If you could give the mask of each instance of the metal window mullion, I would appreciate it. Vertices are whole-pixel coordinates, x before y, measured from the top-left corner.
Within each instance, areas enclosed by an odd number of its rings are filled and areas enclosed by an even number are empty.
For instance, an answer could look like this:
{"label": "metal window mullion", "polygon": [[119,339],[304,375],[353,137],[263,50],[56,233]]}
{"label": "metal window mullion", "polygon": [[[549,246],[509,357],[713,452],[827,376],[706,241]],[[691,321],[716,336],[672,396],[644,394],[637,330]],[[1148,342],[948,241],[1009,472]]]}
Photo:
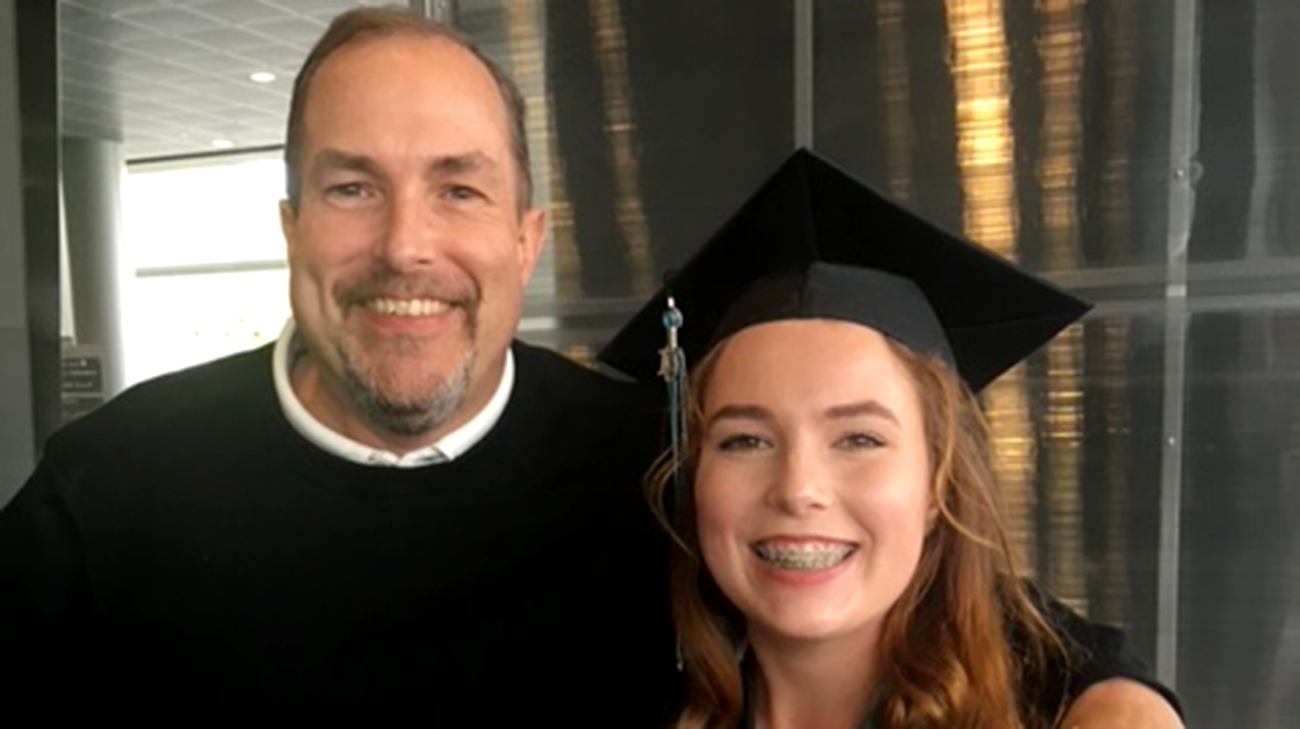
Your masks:
{"label": "metal window mullion", "polygon": [[1165,370],[1163,386],[1161,493],[1156,656],[1157,678],[1171,688],[1176,687],[1179,599],[1180,534],[1182,493],[1183,437],[1185,414],[1186,356],[1189,311],[1187,296],[1188,249],[1195,206],[1195,160],[1199,137],[1199,44],[1196,0],[1174,0],[1170,136],[1170,178],[1168,205],[1167,276],[1165,291]]}

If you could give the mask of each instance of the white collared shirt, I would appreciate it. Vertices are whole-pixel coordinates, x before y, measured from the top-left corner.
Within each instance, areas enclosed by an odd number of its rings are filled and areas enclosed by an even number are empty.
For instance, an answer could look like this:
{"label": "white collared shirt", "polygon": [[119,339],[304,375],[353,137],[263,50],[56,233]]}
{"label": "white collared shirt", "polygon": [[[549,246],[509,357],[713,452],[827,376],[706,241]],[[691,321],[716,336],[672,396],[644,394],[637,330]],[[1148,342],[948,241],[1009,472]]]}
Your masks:
{"label": "white collared shirt", "polygon": [[467,423],[444,436],[432,445],[401,455],[362,444],[330,429],[308,412],[293,389],[290,375],[293,364],[303,352],[294,320],[289,318],[274,347],[272,366],[275,389],[283,412],[294,429],[311,443],[332,454],[363,465],[411,468],[451,461],[463,454],[487,435],[500,419],[512,392],[514,380],[513,351],[507,350],[504,369],[497,390],[484,408]]}

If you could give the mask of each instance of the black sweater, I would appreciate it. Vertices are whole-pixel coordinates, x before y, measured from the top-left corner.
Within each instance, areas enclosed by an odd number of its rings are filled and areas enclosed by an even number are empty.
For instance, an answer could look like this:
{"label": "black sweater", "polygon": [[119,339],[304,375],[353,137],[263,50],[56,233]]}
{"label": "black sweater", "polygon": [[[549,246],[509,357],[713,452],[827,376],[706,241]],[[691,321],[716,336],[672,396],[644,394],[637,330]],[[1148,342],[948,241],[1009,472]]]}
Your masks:
{"label": "black sweater", "polygon": [[393,715],[416,706],[424,723],[473,712],[478,725],[499,726],[525,717],[536,726],[583,723],[605,706],[618,706],[621,726],[653,725],[676,687],[664,589],[663,547],[638,490],[657,441],[652,393],[596,375],[543,350],[516,343],[517,379],[508,407],[486,438],[452,463],[409,469],[367,467],[335,458],[304,441],[285,420],[273,389],[270,346],[171,375],[134,388],[52,438],[34,476],[0,516],[0,660],[22,674],[21,689],[53,710],[106,709],[159,714],[186,706],[183,716],[279,713],[334,717],[354,710]]}
{"label": "black sweater", "polygon": [[[413,717],[426,726],[658,726],[679,697],[666,599],[665,544],[641,496],[640,479],[658,444],[655,391],[605,379],[544,350],[516,343],[516,387],[500,421],[482,441],[451,463],[408,469],[363,466],[331,456],[302,439],[284,418],[273,387],[270,346],[144,383],[55,435],[33,477],[0,515],[0,667],[8,706],[38,708],[45,719],[61,714],[180,719],[278,715],[298,719]],[[1146,670],[1125,653],[1119,632],[1071,618],[1061,624],[1087,650],[1073,672],[1036,698],[1070,695],[1112,675],[1144,676]]]}

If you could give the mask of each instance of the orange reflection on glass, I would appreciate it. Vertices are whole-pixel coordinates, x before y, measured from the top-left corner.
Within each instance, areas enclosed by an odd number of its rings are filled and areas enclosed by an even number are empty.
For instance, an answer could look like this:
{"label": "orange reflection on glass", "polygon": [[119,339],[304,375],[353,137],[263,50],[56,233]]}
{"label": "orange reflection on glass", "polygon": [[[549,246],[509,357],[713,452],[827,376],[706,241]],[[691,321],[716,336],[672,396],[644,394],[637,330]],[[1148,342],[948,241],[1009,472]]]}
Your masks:
{"label": "orange reflection on glass", "polygon": [[1037,529],[1036,525],[1037,493],[1033,487],[1037,472],[1037,444],[1029,414],[1024,366],[1020,365],[1009,371],[985,389],[980,397],[990,429],[994,471],[997,481],[997,502],[1015,565],[1024,576],[1034,577],[1037,573]]}
{"label": "orange reflection on glass", "polygon": [[1045,524],[1048,534],[1047,581],[1061,600],[1083,614],[1088,613],[1086,561],[1084,551],[1082,485],[1083,451],[1083,395],[1080,378],[1083,350],[1083,326],[1077,323],[1056,337],[1047,349],[1046,411],[1042,423],[1047,458],[1041,484],[1046,505]]}
{"label": "orange reflection on glass", "polygon": [[648,225],[639,188],[639,164],[636,154],[636,127],[632,105],[632,91],[626,55],[627,44],[619,0],[587,0],[593,29],[593,44],[602,82],[605,135],[612,162],[616,204],[615,218],[621,230],[634,293],[645,297],[656,290],[656,277]]}
{"label": "orange reflection on glass", "polygon": [[1041,188],[1041,212],[1045,261],[1048,270],[1073,269],[1079,266],[1078,213],[1077,192],[1081,139],[1080,90],[1084,48],[1081,24],[1082,0],[1040,0],[1037,4],[1042,31],[1037,45],[1042,66],[1040,89],[1043,107],[1040,141],[1038,177]]}
{"label": "orange reflection on glass", "polygon": [[[1036,5],[1040,30],[1037,45],[1042,70],[1040,92],[1043,108],[1039,148],[1040,224],[1045,265],[1049,270],[1076,269],[1079,265],[1078,183],[1081,140],[1080,88],[1083,63],[1082,0],[1040,0]],[[1063,601],[1086,615],[1088,606],[1083,537],[1082,468],[1083,413],[1081,385],[1082,326],[1076,325],[1057,337],[1047,349],[1046,400],[1043,426],[1046,449],[1045,473],[1040,485],[1046,502],[1045,529],[1048,535],[1047,581]]]}
{"label": "orange reflection on glass", "polygon": [[956,109],[957,162],[965,203],[964,228],[967,235],[977,242],[1009,258],[1015,258],[1018,211],[1015,190],[1014,145],[1010,114],[1011,96],[1007,48],[1001,0],[949,0],[946,4],[948,25],[952,48],[952,68]]}
{"label": "orange reflection on glass", "polygon": [[[1008,53],[1001,0],[946,0],[946,17],[951,46],[955,111],[957,167],[964,197],[964,231],[970,239],[1008,258],[1015,259],[1019,215],[1016,193]],[[1030,576],[1036,572],[1036,493],[1033,487],[1037,466],[1036,443],[1029,413],[1023,364],[1011,370],[983,391],[981,398],[991,430],[998,490],[998,501],[1015,563]]]}

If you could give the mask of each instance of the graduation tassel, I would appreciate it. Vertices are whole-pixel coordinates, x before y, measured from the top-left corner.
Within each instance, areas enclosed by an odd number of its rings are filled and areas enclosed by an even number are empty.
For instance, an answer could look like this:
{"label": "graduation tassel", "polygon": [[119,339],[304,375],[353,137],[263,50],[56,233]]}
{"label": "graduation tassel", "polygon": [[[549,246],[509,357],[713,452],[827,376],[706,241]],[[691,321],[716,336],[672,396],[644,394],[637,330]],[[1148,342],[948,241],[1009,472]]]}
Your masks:
{"label": "graduation tassel", "polygon": [[[686,495],[685,478],[683,466],[686,450],[686,413],[685,402],[687,365],[685,354],[679,343],[679,331],[684,322],[684,317],[676,305],[673,296],[669,293],[661,319],[666,335],[666,346],[659,351],[660,357],[659,375],[665,380],[666,387],[673,474],[671,513],[679,516],[683,513]],[[678,636],[676,644],[676,668],[680,673],[685,669],[681,640]]]}
{"label": "graduation tassel", "polygon": [[668,404],[669,431],[673,462],[673,512],[680,513],[684,505],[685,489],[683,467],[687,444],[685,403],[687,366],[685,352],[680,346],[678,333],[685,320],[673,297],[670,293],[667,297],[667,305],[661,320],[666,333],[666,346],[660,350],[660,362],[659,375],[665,380]]}

